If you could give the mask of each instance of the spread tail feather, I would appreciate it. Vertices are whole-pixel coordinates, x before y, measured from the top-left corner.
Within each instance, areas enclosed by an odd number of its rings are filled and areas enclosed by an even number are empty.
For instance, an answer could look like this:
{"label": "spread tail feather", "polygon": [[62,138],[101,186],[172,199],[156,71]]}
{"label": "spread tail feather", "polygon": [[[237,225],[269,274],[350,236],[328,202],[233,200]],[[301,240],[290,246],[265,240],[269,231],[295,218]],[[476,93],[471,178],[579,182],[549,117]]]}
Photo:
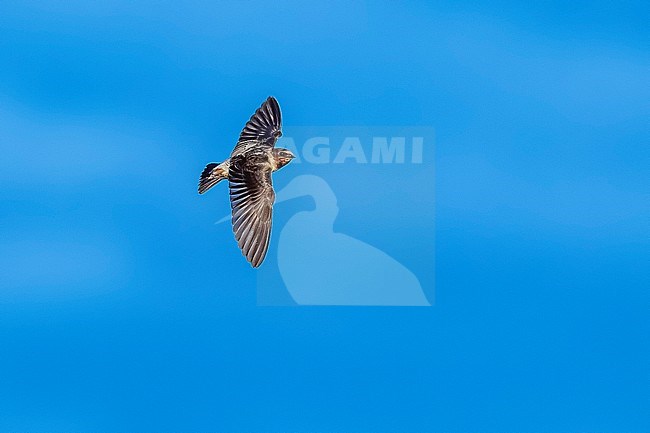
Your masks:
{"label": "spread tail feather", "polygon": [[216,163],[211,163],[206,166],[202,173],[200,177],[198,189],[198,194],[203,194],[211,188],[222,180],[228,178],[229,161],[227,160],[220,164]]}

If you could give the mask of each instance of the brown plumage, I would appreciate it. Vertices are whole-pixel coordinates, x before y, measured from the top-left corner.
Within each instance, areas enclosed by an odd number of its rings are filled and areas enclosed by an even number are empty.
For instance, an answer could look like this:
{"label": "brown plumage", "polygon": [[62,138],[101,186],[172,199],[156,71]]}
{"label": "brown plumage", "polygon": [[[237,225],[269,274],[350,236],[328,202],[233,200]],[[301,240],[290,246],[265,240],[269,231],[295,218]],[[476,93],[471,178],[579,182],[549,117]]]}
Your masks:
{"label": "brown plumage", "polygon": [[272,220],[272,211],[275,195],[272,184],[271,174],[290,162],[295,157],[288,149],[274,148],[276,141],[281,135],[281,111],[276,98],[269,97],[253,115],[242,130],[238,141],[229,158],[221,163],[210,163],[205,167],[199,181],[198,191],[201,195],[225,178],[229,180],[233,232],[243,254],[254,268],[260,266],[266,255],[270,239]]}

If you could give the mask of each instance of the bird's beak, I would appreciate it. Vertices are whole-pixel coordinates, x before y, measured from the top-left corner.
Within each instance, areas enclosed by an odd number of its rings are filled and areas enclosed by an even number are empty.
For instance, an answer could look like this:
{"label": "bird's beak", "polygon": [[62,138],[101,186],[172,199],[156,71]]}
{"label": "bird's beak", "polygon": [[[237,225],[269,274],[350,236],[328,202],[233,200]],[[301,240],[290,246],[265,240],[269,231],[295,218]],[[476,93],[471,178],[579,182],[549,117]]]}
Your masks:
{"label": "bird's beak", "polygon": [[220,224],[231,220],[231,214],[229,214],[216,221],[215,224]]}

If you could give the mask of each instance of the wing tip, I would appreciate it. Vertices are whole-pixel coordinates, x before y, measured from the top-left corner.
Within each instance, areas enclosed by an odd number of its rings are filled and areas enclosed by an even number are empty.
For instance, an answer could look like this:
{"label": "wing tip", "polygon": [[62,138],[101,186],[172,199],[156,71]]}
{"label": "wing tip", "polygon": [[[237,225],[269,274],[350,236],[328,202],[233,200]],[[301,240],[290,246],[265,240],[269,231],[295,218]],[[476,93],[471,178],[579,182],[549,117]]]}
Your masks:
{"label": "wing tip", "polygon": [[275,119],[276,115],[278,118],[273,120],[279,121],[281,118],[281,112],[279,104],[277,100],[274,96],[269,96],[266,100],[258,110],[261,110],[265,108],[271,113]]}
{"label": "wing tip", "polygon": [[273,96],[271,95],[266,99],[265,103],[267,103],[271,105],[273,105],[279,109],[279,103],[277,99]]}
{"label": "wing tip", "polygon": [[249,119],[240,134],[238,142],[250,140],[276,140],[277,138],[274,133],[277,131],[281,131],[282,117],[281,109],[277,100],[274,96],[269,96],[257,109]]}

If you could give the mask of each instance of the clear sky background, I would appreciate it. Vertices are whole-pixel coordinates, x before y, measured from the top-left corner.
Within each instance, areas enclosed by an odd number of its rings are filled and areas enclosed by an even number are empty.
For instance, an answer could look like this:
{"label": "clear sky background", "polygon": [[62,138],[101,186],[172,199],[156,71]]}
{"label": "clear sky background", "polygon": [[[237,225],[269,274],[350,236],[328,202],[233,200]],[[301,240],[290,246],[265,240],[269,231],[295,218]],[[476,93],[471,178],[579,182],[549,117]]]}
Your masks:
{"label": "clear sky background", "polygon": [[[504,1],[383,4],[332,1],[325,4],[257,2],[66,2],[0,2],[0,432],[640,432],[648,430],[649,380],[650,133],[649,10],[646,2],[546,2],[531,5]],[[231,232],[212,223],[229,211],[224,191],[199,198],[194,189],[203,164],[226,154],[251,111],[270,93],[281,100],[286,125],[432,125],[436,132],[435,282],[435,305],[431,308],[256,308],[256,274],[238,253],[223,255],[222,244],[234,244]],[[382,229],[382,218],[369,218],[367,226]],[[417,219],[418,203],[401,210]]]}

